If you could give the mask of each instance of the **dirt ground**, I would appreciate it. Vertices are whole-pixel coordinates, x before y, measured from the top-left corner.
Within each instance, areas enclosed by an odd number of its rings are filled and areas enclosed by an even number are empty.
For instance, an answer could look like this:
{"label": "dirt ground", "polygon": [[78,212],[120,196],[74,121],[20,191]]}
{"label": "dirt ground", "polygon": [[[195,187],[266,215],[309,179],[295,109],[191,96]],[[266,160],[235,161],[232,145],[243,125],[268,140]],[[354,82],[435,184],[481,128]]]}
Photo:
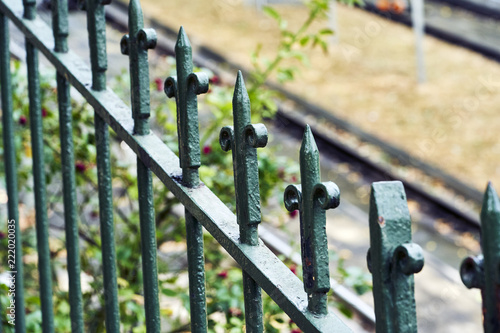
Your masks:
{"label": "dirt ground", "polygon": [[[382,19],[359,9],[337,4],[338,31],[336,43],[332,43],[326,56],[321,50],[310,52],[311,66],[303,69],[298,79],[286,88],[348,120],[367,131],[382,138],[439,167],[481,190],[489,179],[500,188],[500,151],[498,107],[500,103],[500,65],[475,53],[427,36],[424,42],[427,82],[419,85],[416,81],[416,66],[413,33],[411,29]],[[212,48],[245,67],[250,67],[250,55],[258,43],[262,43],[262,53],[272,55],[276,48],[279,32],[276,23],[261,12],[239,0],[206,1],[198,0],[176,0],[164,1],[142,0],[145,14],[173,28],[183,25],[191,39]],[[276,5],[275,7],[287,20],[291,29],[298,26],[305,20],[306,8],[298,5]],[[312,28],[317,29],[329,24],[325,20]]]}

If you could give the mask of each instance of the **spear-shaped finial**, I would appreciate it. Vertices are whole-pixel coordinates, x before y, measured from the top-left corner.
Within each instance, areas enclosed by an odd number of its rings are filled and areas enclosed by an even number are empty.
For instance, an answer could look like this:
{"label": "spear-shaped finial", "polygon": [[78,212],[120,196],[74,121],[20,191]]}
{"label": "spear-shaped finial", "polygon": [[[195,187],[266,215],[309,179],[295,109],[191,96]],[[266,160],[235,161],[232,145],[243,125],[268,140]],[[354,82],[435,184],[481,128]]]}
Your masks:
{"label": "spear-shaped finial", "polygon": [[[177,122],[180,165],[182,169],[182,183],[188,187],[195,187],[199,185],[199,177],[198,170],[200,163],[199,128],[198,118],[197,95],[208,91],[208,76],[203,73],[193,73],[192,52],[189,40],[182,26],[179,32],[175,50],[176,56],[177,76],[167,78],[164,88],[166,95],[170,98],[175,97],[177,106]],[[207,331],[206,314],[206,301],[205,294],[203,233],[201,225],[186,208],[186,228],[187,234],[189,285],[190,289],[191,327],[194,332],[203,332]]]}
{"label": "spear-shaped finial", "polygon": [[187,186],[194,187],[199,184],[199,180],[198,169],[200,165],[199,132],[197,95],[208,92],[208,76],[204,73],[193,73],[192,53],[191,44],[182,26],[179,31],[175,48],[177,71],[177,76],[167,78],[165,85],[165,92],[169,98],[175,97],[177,104],[177,113],[180,163],[183,171],[183,181]]}
{"label": "spear-shaped finial", "polygon": [[[266,127],[262,124],[251,125],[250,102],[241,71],[239,71],[237,77],[233,98],[233,113],[234,127],[228,126],[221,129],[219,140],[221,146],[224,151],[232,150],[234,177],[236,192],[236,213],[240,231],[240,243],[254,246],[258,245],[258,232],[257,227],[261,220],[259,182],[257,152],[257,147],[264,147],[267,143],[268,136]],[[264,331],[262,310],[261,289],[248,273],[243,272],[243,281],[247,332],[259,333]]]}
{"label": "spear-shaped finial", "polygon": [[307,125],[304,134],[300,151],[300,163],[301,185],[290,185],[285,189],[284,198],[285,206],[289,211],[300,210],[301,245],[304,287],[309,297],[308,309],[313,313],[322,315],[327,313],[327,293],[330,288],[329,274],[328,245],[326,231],[326,217],[325,210],[335,208],[340,204],[340,190],[334,182],[320,182],[320,175],[319,152],[310,127]]}
{"label": "spear-shaped finial", "polygon": [[483,301],[484,329],[486,333],[500,332],[500,295],[500,241],[500,201],[496,192],[490,181],[487,186],[484,196],[481,212],[481,246],[483,254],[476,257],[468,257],[462,263],[460,270],[461,277],[464,284],[469,288],[477,288],[481,289]]}
{"label": "spear-shaped finial", "polygon": [[122,54],[129,55],[129,60],[131,87],[131,94],[132,110],[134,121],[134,133],[144,135],[149,133],[149,128],[148,119],[150,116],[150,99],[148,58],[147,50],[155,47],[157,39],[154,29],[143,29],[143,15],[139,0],[130,0],[129,7],[129,34],[124,36],[120,43]]}
{"label": "spear-shaped finial", "polygon": [[[306,128],[304,133],[301,147],[300,152],[300,161],[301,179],[303,188],[306,187],[313,187],[305,184],[315,184],[320,182],[320,172],[319,151],[312,133],[310,126],[306,124]],[[306,189],[303,190],[307,191]]]}
{"label": "spear-shaped finial", "polygon": [[221,129],[219,139],[221,146],[224,151],[232,150],[233,156],[233,163],[236,193],[236,203],[237,219],[240,226],[240,241],[245,244],[258,245],[257,225],[261,222],[260,201],[258,171],[257,152],[256,148],[266,146],[268,137],[266,127],[262,124],[251,125],[250,106],[250,102],[241,71],[239,71],[237,77],[233,98],[233,107],[234,127],[225,127]]}

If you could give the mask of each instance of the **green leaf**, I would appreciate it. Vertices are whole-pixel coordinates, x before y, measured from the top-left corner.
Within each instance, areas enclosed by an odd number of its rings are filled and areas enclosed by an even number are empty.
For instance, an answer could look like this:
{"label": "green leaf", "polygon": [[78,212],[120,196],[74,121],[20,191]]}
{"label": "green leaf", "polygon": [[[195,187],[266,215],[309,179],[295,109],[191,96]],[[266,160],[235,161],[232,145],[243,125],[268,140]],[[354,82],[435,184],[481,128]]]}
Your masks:
{"label": "green leaf", "polygon": [[328,53],[328,45],[324,40],[320,40],[320,42],[319,42],[322,49],[325,54]]}
{"label": "green leaf", "polygon": [[166,296],[170,297],[174,297],[178,296],[178,293],[175,291],[171,289],[167,288],[162,288],[162,293]]}
{"label": "green leaf", "polygon": [[271,7],[267,6],[266,6],[262,8],[262,10],[265,14],[279,22],[282,20],[281,16],[276,10]]}
{"label": "green leaf", "polygon": [[294,79],[294,75],[295,69],[293,68],[282,68],[278,70],[277,77],[278,81],[282,83],[289,81],[291,81]]}
{"label": "green leaf", "polygon": [[324,35],[333,35],[334,33],[335,32],[331,29],[327,28],[323,29],[322,28],[319,32],[319,34]]}
{"label": "green leaf", "polygon": [[310,40],[310,36],[308,35],[303,37],[302,37],[299,42],[301,46],[305,46],[309,41]]}

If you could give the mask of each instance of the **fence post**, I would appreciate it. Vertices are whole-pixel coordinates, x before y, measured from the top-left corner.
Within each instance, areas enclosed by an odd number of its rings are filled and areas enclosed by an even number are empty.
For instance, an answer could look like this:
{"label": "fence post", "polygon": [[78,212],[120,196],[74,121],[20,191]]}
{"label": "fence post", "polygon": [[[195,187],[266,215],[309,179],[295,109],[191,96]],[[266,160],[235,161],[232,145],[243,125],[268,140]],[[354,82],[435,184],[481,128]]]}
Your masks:
{"label": "fence post", "polygon": [[[129,33],[123,37],[120,44],[122,53],[129,56],[130,72],[132,112],[134,120],[134,135],[147,135],[151,132],[149,126],[150,108],[150,100],[148,56],[148,49],[153,49],[156,45],[156,32],[152,29],[143,29],[143,15],[139,0],[131,0],[129,4],[129,15],[128,19]],[[153,204],[152,175],[150,170],[137,155],[137,172],[139,200],[140,226],[143,275],[143,286],[145,302],[146,326],[148,332],[160,332],[161,328],[159,305],[157,263],[157,247],[154,208]]]}
{"label": "fence post", "polygon": [[411,242],[411,221],[407,205],[405,191],[402,183],[398,181],[376,182],[372,184],[369,219],[371,248],[369,249],[367,257],[368,267],[372,274],[373,282],[373,291],[376,319],[376,331],[387,333],[408,333],[417,332],[417,325],[414,292],[414,281],[413,274],[422,270],[424,262],[423,252],[420,246]]}
{"label": "fence post", "polygon": [[[120,315],[119,311],[115,245],[111,169],[109,139],[109,128],[103,118],[97,114],[94,109],[95,114],[94,118],[97,161],[99,209],[100,228],[103,264],[103,274],[105,307],[106,315],[105,324],[107,332],[120,332]],[[106,49],[106,33],[104,5],[109,4],[111,0],[79,0],[79,7],[87,11],[87,24],[92,75],[92,90],[97,93],[106,89],[107,54]]]}
{"label": "fence post", "polygon": [[[1,92],[3,143],[6,183],[8,198],[8,221],[14,221],[15,227],[15,267],[9,267],[12,271],[16,271],[15,276],[16,292],[15,296],[16,312],[16,333],[22,333],[26,332],[25,321],[24,282],[22,245],[18,206],[18,191],[17,168],[13,116],[12,88],[10,66],[9,31],[9,21],[2,12],[0,15],[0,70]],[[0,311],[4,312],[4,308],[0,307]]]}
{"label": "fence post", "polygon": [[[29,110],[33,163],[33,172],[35,203],[39,278],[42,315],[42,329],[44,333],[54,331],[52,292],[52,272],[51,268],[48,229],[45,167],[44,161],[41,98],[39,74],[39,64],[38,51],[28,38],[26,38],[26,48],[29,102]],[[24,19],[33,20],[36,18],[36,1],[32,0],[24,0]]]}
{"label": "fence post", "polygon": [[319,152],[309,125],[307,125],[304,134],[300,151],[300,163],[301,185],[288,185],[284,193],[284,201],[286,209],[290,211],[299,210],[300,216],[301,250],[304,288],[308,296],[308,310],[312,313],[318,315],[324,315],[328,313],[327,304],[327,293],[330,289],[329,261],[326,228],[326,215],[325,210],[338,207],[340,200],[340,190],[334,182],[320,182],[320,171]]}
{"label": "fence post", "polygon": [[484,332],[489,333],[500,332],[500,201],[496,192],[491,183],[489,183],[484,195],[483,204],[480,217],[481,221],[481,246],[483,254],[476,257],[469,257],[464,260],[460,268],[461,279],[467,288],[480,288],[483,300]]}
{"label": "fence post", "polygon": [[[265,147],[268,138],[266,126],[262,124],[251,124],[249,95],[246,90],[241,71],[238,74],[233,97],[233,109],[234,127],[228,126],[221,129],[219,140],[223,151],[232,150],[234,177],[236,192],[236,207],[237,221],[239,225],[241,243],[255,246],[259,244],[258,233],[258,225],[261,219],[257,151],[257,147]],[[245,307],[246,332],[264,332],[263,322],[261,289],[249,274],[243,269],[243,280]]]}
{"label": "fence post", "polygon": [[[182,181],[185,186],[192,187],[198,187],[200,182],[198,170],[200,163],[199,124],[198,120],[197,95],[208,91],[208,77],[203,73],[193,73],[192,51],[189,39],[181,26],[175,48],[177,71],[177,76],[167,78],[165,85],[165,93],[169,98],[176,97],[180,165],[182,169]],[[204,256],[202,224],[185,208],[185,216],[187,237],[189,284],[191,319],[191,332],[207,332]]]}
{"label": "fence post", "polygon": [[[67,265],[69,289],[70,313],[72,332],[83,332],[84,328],[83,315],[83,305],[81,287],[80,249],[79,244],[75,174],[75,166],[74,153],[72,116],[70,92],[70,86],[68,81],[62,74],[56,73],[61,151],[61,162],[63,183],[64,211],[66,245],[67,253]],[[69,33],[68,20],[68,4],[67,0],[52,0],[52,22],[55,48],[54,51],[60,53],[67,53],[68,49],[67,38]]]}

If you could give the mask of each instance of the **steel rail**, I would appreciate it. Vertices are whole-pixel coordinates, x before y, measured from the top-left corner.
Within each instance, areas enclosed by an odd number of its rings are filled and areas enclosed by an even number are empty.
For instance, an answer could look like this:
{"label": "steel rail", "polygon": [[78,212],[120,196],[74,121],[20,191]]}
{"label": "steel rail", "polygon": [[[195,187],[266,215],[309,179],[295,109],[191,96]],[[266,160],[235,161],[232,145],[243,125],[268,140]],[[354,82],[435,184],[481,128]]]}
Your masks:
{"label": "steel rail", "polygon": [[[435,25],[425,24],[424,30],[426,34],[436,37],[450,43],[472,50],[496,61],[500,61],[500,50],[487,45],[477,40],[469,38],[457,32],[447,30]],[[386,19],[412,27],[411,15],[406,12],[399,14],[379,10],[373,3],[366,2],[364,6],[359,8],[378,15]],[[470,11],[472,15],[477,15],[486,16],[493,19],[498,19],[500,18],[492,13],[485,15],[486,7],[482,13],[478,10],[474,10],[470,7],[460,6],[460,4],[450,0],[450,5],[457,7],[461,9]],[[444,2],[448,3],[448,0],[437,0],[429,2]]]}
{"label": "steel rail", "polygon": [[445,3],[450,5],[464,9],[468,11],[476,13],[484,16],[490,18],[496,19],[500,19],[500,6],[492,0],[479,1],[473,0],[432,0],[431,2]]}

